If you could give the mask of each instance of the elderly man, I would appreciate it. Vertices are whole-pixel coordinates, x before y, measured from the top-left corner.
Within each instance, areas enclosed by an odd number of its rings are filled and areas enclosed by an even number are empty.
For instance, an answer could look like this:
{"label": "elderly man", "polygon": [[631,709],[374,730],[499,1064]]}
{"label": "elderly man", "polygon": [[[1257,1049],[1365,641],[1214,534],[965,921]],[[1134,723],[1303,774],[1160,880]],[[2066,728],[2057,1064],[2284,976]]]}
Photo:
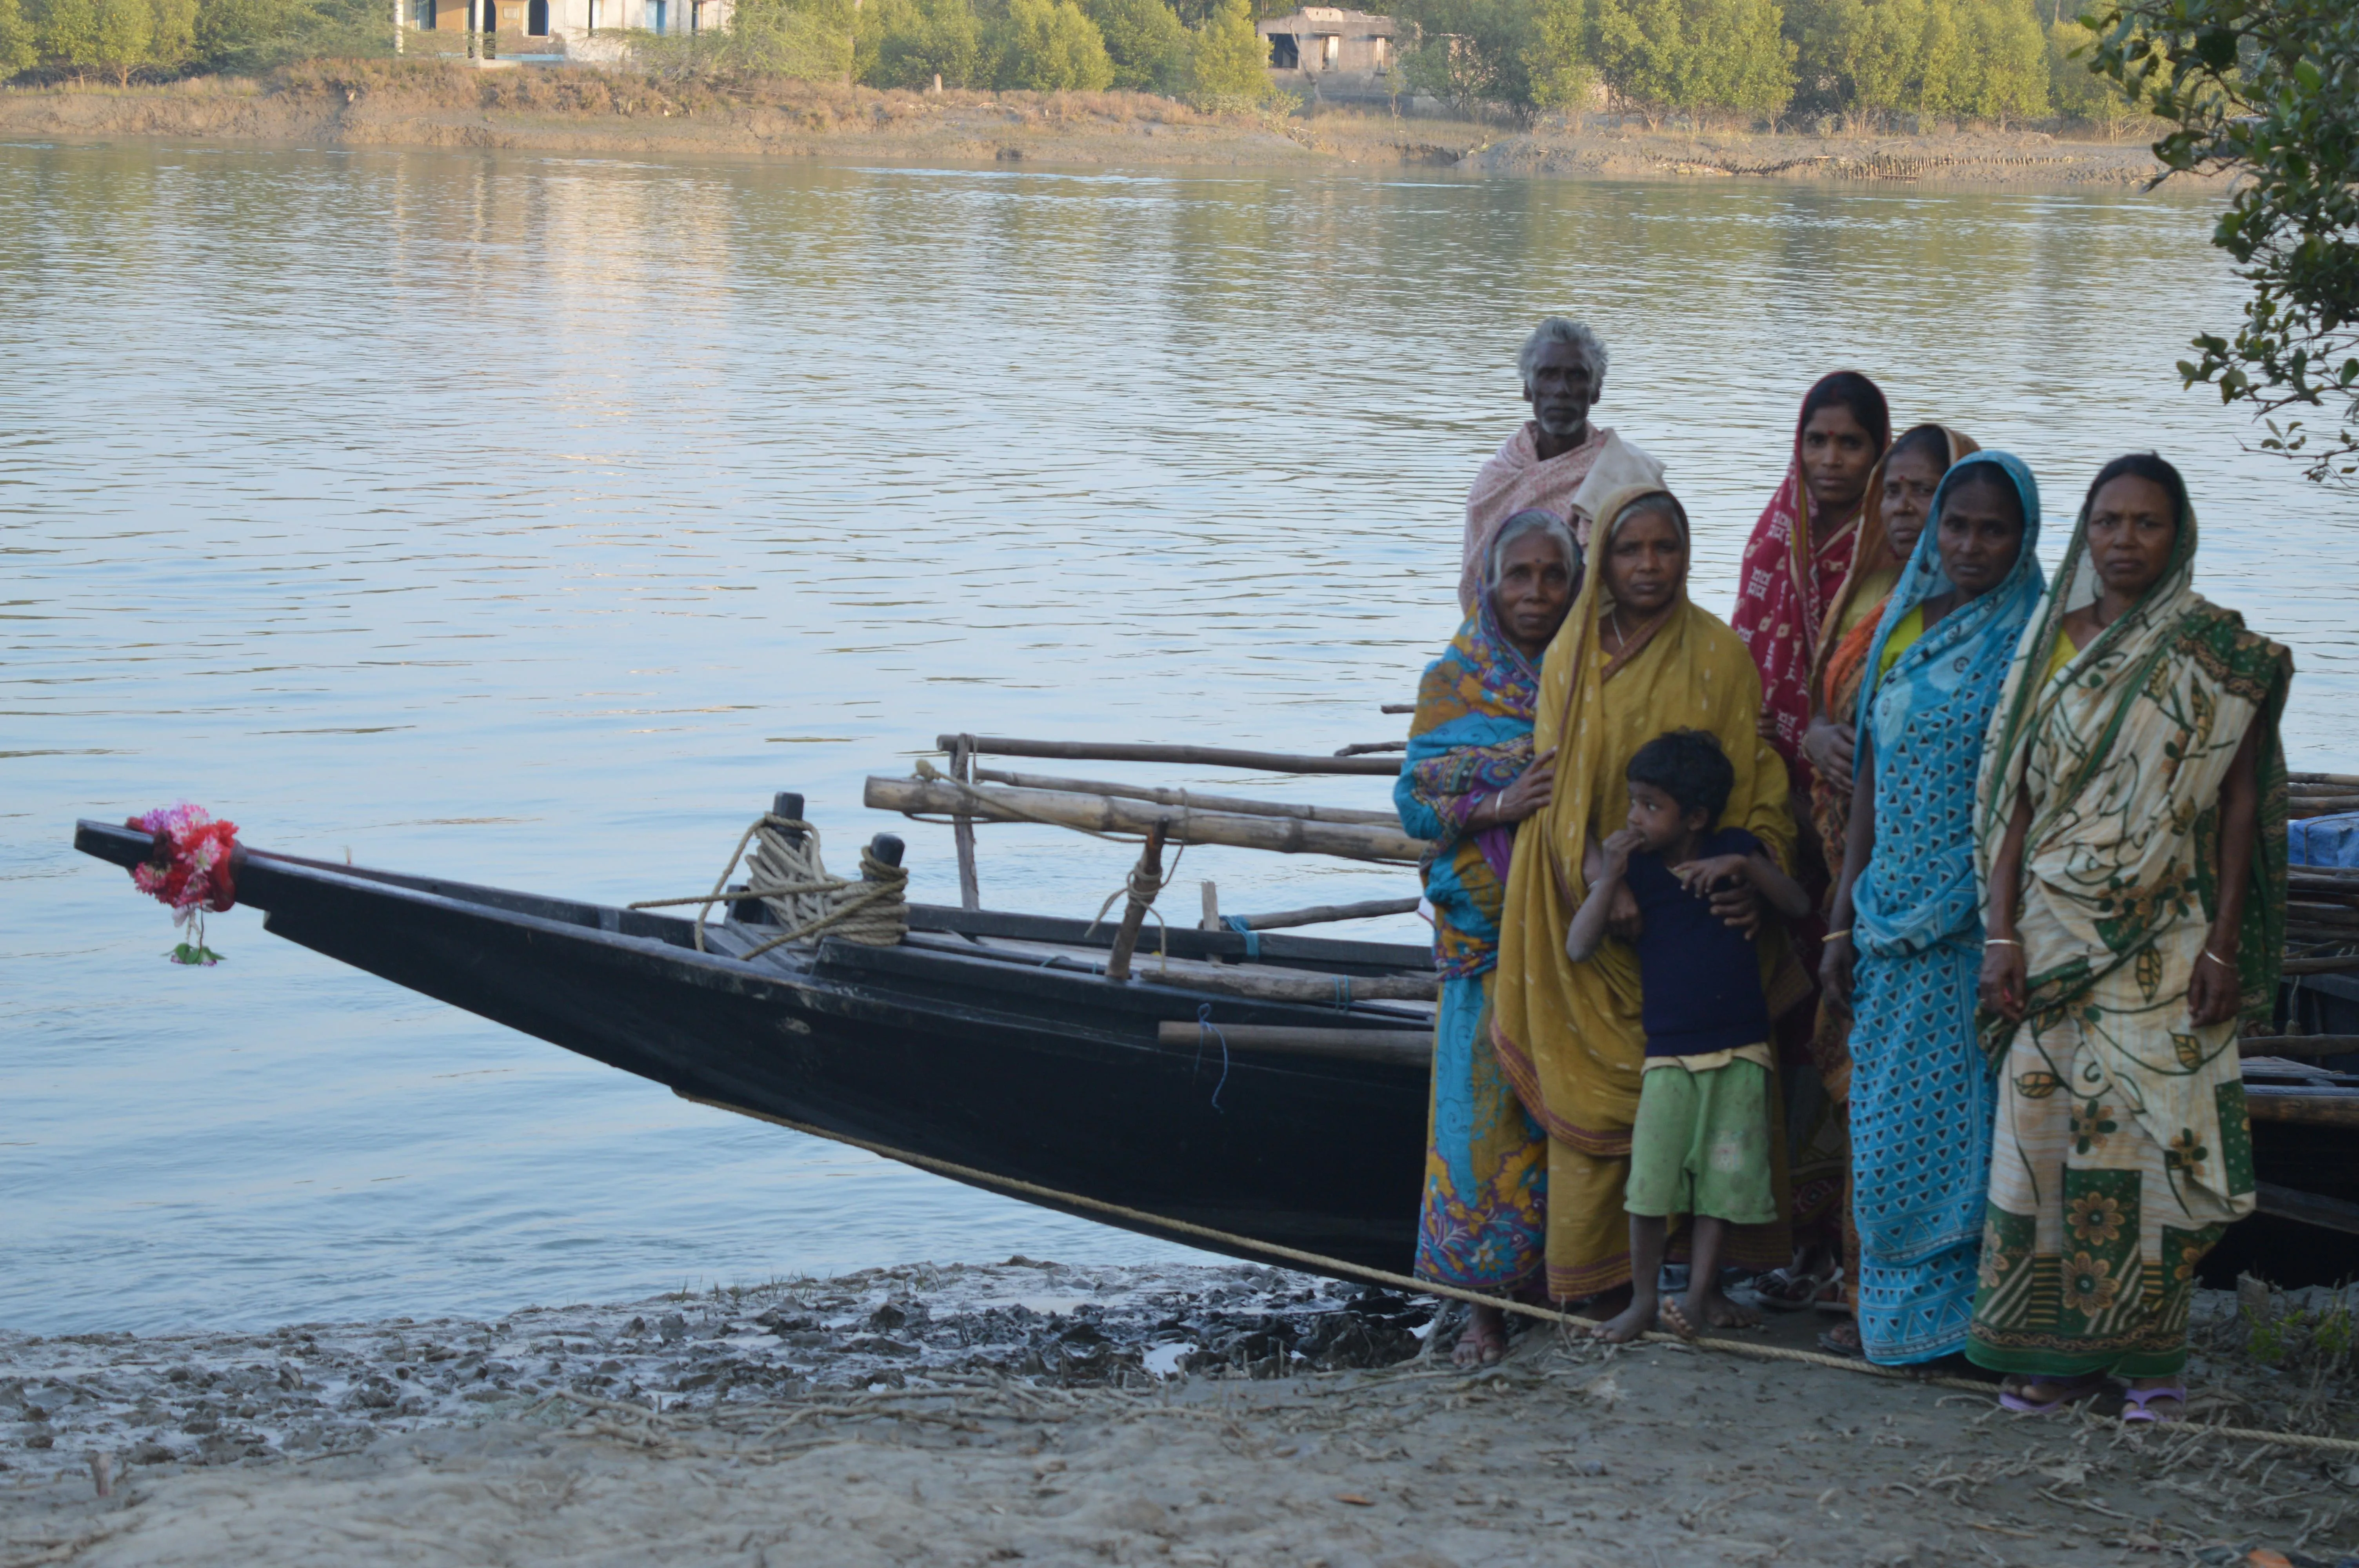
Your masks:
{"label": "elderly man", "polygon": [[1554,316],[1542,321],[1525,341],[1517,358],[1524,396],[1534,416],[1485,463],[1474,481],[1467,506],[1459,594],[1462,609],[1471,615],[1483,588],[1492,542],[1506,520],[1524,510],[1543,509],[1571,522],[1585,548],[1591,519],[1575,503],[1576,494],[1603,463],[1605,488],[1629,481],[1660,482],[1662,467],[1638,449],[1621,443],[1611,429],[1591,424],[1589,415],[1601,395],[1608,362],[1608,350],[1586,324]]}

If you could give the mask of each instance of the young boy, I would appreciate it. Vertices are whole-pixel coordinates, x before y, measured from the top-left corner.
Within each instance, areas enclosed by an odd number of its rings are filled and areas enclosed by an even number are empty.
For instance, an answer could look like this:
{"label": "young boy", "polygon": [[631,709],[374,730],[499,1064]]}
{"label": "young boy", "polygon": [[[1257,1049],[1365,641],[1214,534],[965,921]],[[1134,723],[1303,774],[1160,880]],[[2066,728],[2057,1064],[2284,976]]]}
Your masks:
{"label": "young boy", "polygon": [[[1604,939],[1616,891],[1627,885],[1643,923],[1634,943],[1639,965],[1646,1058],[1625,1200],[1631,1225],[1633,1293],[1630,1307],[1595,1332],[1609,1341],[1626,1343],[1661,1321],[1680,1336],[1757,1320],[1721,1293],[1716,1278],[1726,1227],[1774,1219],[1768,1143],[1771,1025],[1750,930],[1712,914],[1711,891],[1742,877],[1765,903],[1789,917],[1808,913],[1805,891],[1770,860],[1759,839],[1737,827],[1712,829],[1734,787],[1734,768],[1712,736],[1684,729],[1661,735],[1637,751],[1626,771],[1630,805],[1625,826],[1589,851],[1590,894],[1571,923],[1566,951],[1574,961],[1589,960]],[[1658,1281],[1672,1215],[1692,1217],[1690,1283],[1683,1300],[1660,1296]]]}

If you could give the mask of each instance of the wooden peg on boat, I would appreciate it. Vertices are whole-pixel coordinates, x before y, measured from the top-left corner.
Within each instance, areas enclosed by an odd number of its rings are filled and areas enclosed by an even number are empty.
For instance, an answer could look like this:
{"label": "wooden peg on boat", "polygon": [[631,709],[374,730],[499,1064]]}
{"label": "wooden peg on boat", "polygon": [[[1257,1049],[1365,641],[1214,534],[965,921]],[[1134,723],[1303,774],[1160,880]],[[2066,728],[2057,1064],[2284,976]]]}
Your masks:
{"label": "wooden peg on boat", "polygon": [[[1165,836],[1165,826],[1159,821],[1149,828],[1137,865],[1131,874],[1126,904],[1114,940],[1105,972],[1108,980],[1124,981],[1129,979],[1131,959],[1145,918],[1161,878],[1161,855]],[[1147,890],[1145,898],[1140,897],[1140,889]]]}
{"label": "wooden peg on boat", "polygon": [[1216,883],[1209,879],[1201,882],[1201,915],[1200,929],[1209,932],[1218,932],[1223,928],[1219,910],[1219,903]]}
{"label": "wooden peg on boat", "polygon": [[[962,814],[954,816],[952,825],[962,908],[970,911],[981,909],[973,816]],[[971,786],[974,779],[974,749],[972,736],[937,738],[947,741],[951,777]]]}
{"label": "wooden peg on boat", "polygon": [[[887,833],[880,833],[874,836],[869,846],[870,854],[878,862],[886,866],[897,868],[901,865],[906,849],[905,841],[897,836]],[[864,868],[863,880],[872,881],[878,880],[870,876],[867,871]]]}

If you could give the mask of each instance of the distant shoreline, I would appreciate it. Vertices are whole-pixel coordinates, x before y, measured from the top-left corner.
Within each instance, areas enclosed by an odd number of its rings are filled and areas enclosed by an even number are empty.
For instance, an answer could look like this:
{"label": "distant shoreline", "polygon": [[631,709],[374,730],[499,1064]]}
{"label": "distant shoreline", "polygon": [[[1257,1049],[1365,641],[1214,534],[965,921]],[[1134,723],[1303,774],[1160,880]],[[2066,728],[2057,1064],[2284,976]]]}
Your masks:
{"label": "distant shoreline", "polygon": [[462,148],[642,156],[817,158],[1063,167],[1194,166],[1420,168],[1474,175],[1625,180],[1732,178],[2036,189],[2136,189],[2159,170],[2142,143],[2065,142],[2038,132],[1965,131],[1944,135],[1779,135],[1731,132],[1511,130],[1461,122],[1333,111],[1304,117],[1205,114],[1168,100],[1126,93],[918,93],[779,81],[732,92],[579,68],[480,71],[431,62],[370,61],[300,68],[267,83],[217,78],[120,90],[92,87],[0,90],[0,135],[91,140],[142,138],[372,147]]}

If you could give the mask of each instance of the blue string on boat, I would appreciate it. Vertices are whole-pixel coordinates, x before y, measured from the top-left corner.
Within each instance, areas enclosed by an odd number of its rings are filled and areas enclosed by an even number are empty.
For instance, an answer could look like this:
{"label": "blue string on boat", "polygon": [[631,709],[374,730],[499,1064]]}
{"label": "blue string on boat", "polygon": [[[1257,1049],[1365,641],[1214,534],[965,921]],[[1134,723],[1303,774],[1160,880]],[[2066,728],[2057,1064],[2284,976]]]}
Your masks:
{"label": "blue string on boat", "polygon": [[1240,915],[1229,915],[1223,918],[1230,929],[1244,937],[1245,945],[1245,957],[1248,961],[1258,961],[1260,956],[1259,933],[1248,925],[1246,917]]}
{"label": "blue string on boat", "polygon": [[1229,1072],[1229,1057],[1224,1034],[1211,1022],[1212,1003],[1200,1004],[1197,1018],[1200,1027],[1196,1066],[1201,1067],[1202,1044],[1207,1032],[1219,1042],[1222,1050],[1223,1063],[1221,1077],[1212,1093],[1211,1103],[1215,1110],[1223,1114],[1219,1098]]}

